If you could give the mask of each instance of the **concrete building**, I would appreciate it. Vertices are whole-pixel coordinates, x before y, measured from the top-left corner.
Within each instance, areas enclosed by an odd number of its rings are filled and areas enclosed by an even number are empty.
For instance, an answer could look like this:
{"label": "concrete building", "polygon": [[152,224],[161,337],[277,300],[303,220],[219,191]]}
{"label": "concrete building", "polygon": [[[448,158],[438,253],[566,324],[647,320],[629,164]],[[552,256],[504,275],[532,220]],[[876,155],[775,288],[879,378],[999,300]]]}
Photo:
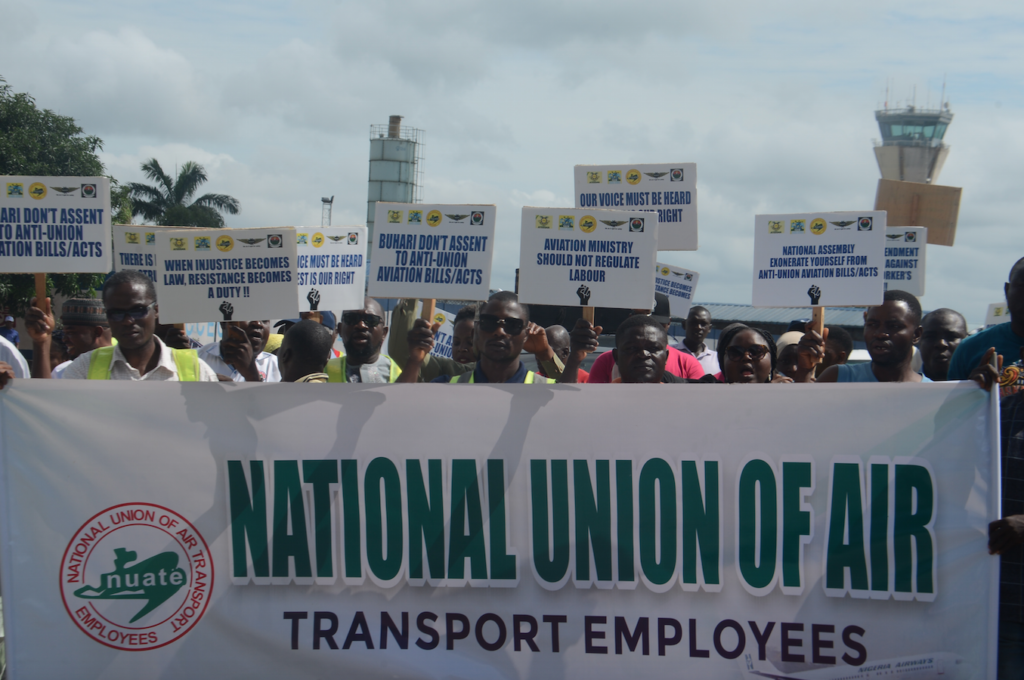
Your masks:
{"label": "concrete building", "polygon": [[402,116],[391,115],[387,125],[372,125],[370,132],[369,182],[367,216],[368,235],[372,243],[376,203],[380,201],[406,203],[420,202],[422,150],[423,130],[401,126]]}

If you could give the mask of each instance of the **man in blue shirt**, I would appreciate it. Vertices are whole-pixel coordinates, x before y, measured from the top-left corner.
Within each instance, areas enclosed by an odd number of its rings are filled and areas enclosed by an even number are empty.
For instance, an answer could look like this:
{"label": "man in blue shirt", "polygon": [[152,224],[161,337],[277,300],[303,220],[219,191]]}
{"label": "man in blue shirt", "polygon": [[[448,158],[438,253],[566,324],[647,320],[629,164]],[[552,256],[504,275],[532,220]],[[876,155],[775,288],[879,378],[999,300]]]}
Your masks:
{"label": "man in blue shirt", "polygon": [[967,378],[989,348],[995,347],[996,353],[1003,356],[1007,366],[1015,361],[1024,345],[1024,258],[1020,258],[1012,267],[1008,282],[1004,284],[1004,290],[1011,321],[991,327],[965,339],[958,346],[950,362],[948,380],[962,380]]}

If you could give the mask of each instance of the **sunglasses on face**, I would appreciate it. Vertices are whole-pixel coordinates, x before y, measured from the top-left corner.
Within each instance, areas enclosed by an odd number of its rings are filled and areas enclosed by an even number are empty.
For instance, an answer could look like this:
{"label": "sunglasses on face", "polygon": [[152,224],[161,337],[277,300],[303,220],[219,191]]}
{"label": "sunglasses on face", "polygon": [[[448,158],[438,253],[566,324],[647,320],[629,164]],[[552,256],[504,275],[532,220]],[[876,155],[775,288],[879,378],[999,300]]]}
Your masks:
{"label": "sunglasses on face", "polygon": [[383,318],[379,315],[360,312],[346,312],[342,314],[342,323],[348,326],[354,326],[362,323],[368,328],[375,328],[383,322]]}
{"label": "sunglasses on face", "polygon": [[731,346],[727,348],[726,352],[729,359],[735,361],[739,361],[747,357],[754,361],[759,361],[765,357],[769,352],[768,346],[760,345],[752,345],[748,347]]}
{"label": "sunglasses on face", "polygon": [[148,305],[138,305],[126,310],[109,309],[105,312],[108,320],[115,323],[124,321],[126,317],[134,321],[138,321],[148,316],[156,303],[151,303]]}
{"label": "sunglasses on face", "polygon": [[517,336],[524,330],[526,323],[524,320],[516,318],[500,318],[494,315],[488,314],[479,314],[479,325],[481,330],[488,333],[496,332],[500,325],[509,336]]}

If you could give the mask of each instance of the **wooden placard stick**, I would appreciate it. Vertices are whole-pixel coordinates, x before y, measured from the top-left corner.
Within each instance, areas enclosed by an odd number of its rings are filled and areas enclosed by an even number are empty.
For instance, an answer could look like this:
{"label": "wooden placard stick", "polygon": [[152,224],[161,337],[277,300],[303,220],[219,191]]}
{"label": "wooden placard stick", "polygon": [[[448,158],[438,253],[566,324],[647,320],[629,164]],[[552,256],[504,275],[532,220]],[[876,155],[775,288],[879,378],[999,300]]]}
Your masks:
{"label": "wooden placard stick", "polygon": [[[812,318],[809,327],[809,329],[818,333],[823,339],[823,340],[827,338],[827,332],[824,323],[824,307],[820,306],[814,306],[812,309]],[[814,361],[815,365],[821,362],[823,358],[819,357]]]}
{"label": "wooden placard stick", "polygon": [[422,307],[421,318],[425,320],[430,324],[434,324],[433,318],[435,314],[436,306],[436,299],[422,299]]}
{"label": "wooden placard stick", "polygon": [[582,309],[583,319],[594,325],[595,321],[595,308],[591,306],[584,306]]}
{"label": "wooden placard stick", "polygon": [[46,277],[46,273],[35,273],[35,289],[37,301],[37,306],[45,311],[45,301],[47,296]]}

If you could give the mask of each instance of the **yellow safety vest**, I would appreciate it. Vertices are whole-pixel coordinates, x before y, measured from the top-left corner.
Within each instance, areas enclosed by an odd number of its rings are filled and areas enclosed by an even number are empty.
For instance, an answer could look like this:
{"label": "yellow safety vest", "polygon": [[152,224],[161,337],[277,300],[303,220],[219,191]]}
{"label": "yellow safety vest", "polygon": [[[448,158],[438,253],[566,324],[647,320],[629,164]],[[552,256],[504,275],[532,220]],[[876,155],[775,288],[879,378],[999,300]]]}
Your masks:
{"label": "yellow safety vest", "polygon": [[[171,353],[176,366],[179,381],[188,381],[193,382],[199,380],[199,365],[198,352],[194,350],[183,350],[167,348]],[[87,379],[94,380],[109,380],[111,375],[111,367],[113,359],[114,345],[93,350],[91,355]]]}
{"label": "yellow safety vest", "polygon": [[[346,355],[339,358],[334,358],[329,360],[324,371],[328,374],[328,383],[347,383],[347,370]],[[394,383],[401,374],[401,370],[393,359],[386,355],[381,355],[389,361],[390,367],[389,383]]]}
{"label": "yellow safety vest", "polygon": [[[554,384],[557,382],[553,379],[542,377],[531,371],[527,371],[523,384]],[[451,378],[449,383],[475,384],[475,368],[474,370]]]}

